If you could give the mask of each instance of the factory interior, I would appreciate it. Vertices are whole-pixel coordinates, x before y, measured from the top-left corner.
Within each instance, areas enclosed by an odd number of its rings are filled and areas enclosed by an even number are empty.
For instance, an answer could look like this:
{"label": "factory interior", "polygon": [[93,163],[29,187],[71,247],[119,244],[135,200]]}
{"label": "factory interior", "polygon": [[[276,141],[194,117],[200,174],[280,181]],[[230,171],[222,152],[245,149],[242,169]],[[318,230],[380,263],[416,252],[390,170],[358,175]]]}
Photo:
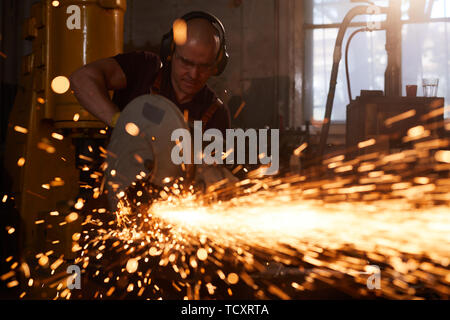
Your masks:
{"label": "factory interior", "polygon": [[[0,6],[0,162],[1,166],[0,215],[0,300],[271,300],[350,299],[391,300],[448,300],[450,296],[450,108],[450,3],[446,0],[143,0],[2,0]],[[188,81],[177,84],[177,69],[181,64],[193,78],[204,76],[213,100],[197,92],[183,105],[178,94],[196,86]],[[194,42],[203,49],[199,34],[218,43],[214,63],[207,64],[203,54],[183,56]],[[154,80],[140,93],[118,109],[117,98],[132,86],[138,87],[150,76]],[[226,140],[207,157],[207,132],[225,132]],[[192,141],[173,139],[176,128],[193,133],[194,155],[184,157]],[[109,63],[116,73],[102,73],[97,86],[89,72]],[[159,81],[167,72],[174,99],[160,92]],[[124,64],[126,53],[137,53],[127,60],[134,72],[148,76],[132,80]],[[228,111],[228,129],[208,131],[208,124],[225,119]],[[137,63],[144,52],[158,70]],[[174,162],[174,150],[182,150],[184,162]],[[94,114],[100,104],[116,108]],[[229,148],[228,133],[237,133],[229,140],[238,143]],[[196,134],[202,134],[198,156]],[[92,98],[99,92],[104,93],[102,101]],[[182,109],[191,102],[198,109]]]}

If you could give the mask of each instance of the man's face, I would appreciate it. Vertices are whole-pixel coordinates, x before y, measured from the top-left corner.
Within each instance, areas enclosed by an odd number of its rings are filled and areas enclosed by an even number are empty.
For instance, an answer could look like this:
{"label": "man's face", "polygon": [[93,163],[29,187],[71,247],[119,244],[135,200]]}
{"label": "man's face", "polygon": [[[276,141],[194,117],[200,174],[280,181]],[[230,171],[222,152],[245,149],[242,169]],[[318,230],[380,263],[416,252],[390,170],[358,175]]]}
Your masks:
{"label": "man's face", "polygon": [[172,67],[171,76],[174,87],[180,94],[188,96],[193,96],[203,88],[210,76],[214,74],[216,70],[215,66],[216,48],[213,46],[209,46],[196,43],[193,41],[189,42],[184,45],[176,47],[172,60]]}

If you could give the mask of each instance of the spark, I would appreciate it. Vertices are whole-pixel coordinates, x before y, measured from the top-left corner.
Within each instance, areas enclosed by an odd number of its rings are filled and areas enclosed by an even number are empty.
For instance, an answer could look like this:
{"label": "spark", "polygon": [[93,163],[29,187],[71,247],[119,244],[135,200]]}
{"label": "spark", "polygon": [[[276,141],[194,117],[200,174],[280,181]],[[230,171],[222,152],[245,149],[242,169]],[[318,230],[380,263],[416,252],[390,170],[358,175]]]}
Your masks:
{"label": "spark", "polygon": [[7,287],[10,288],[20,285],[18,284],[20,283],[16,280],[14,280],[12,281],[8,283],[7,282]]}
{"label": "spark", "polygon": [[64,136],[58,133],[54,132],[53,131],[52,136],[53,138],[59,140],[63,140],[64,138]]}
{"label": "spark", "polygon": [[56,149],[51,145],[47,139],[43,139],[42,141],[38,143],[37,147],[42,150],[46,151],[47,153],[51,154],[55,153]]}
{"label": "spark", "polygon": [[376,142],[376,140],[372,138],[373,139],[369,139],[365,141],[363,141],[358,143],[358,148],[362,149],[375,144]]}
{"label": "spark", "polygon": [[[323,283],[354,296],[393,298],[424,299],[429,291],[444,299],[450,295],[448,269],[450,262],[450,222],[449,207],[450,181],[447,176],[450,160],[447,140],[430,138],[425,140],[411,139],[412,148],[391,154],[371,153],[349,160],[342,154],[334,154],[320,164],[326,175],[293,174],[273,177],[257,176],[257,170],[248,172],[247,177],[231,186],[218,185],[206,193],[195,192],[193,186],[173,177],[163,178],[164,186],[159,188],[139,178],[128,190],[119,192],[119,203],[114,213],[103,208],[89,209],[82,206],[87,216],[75,214],[73,221],[80,219],[86,230],[72,234],[72,251],[78,254],[76,263],[83,267],[86,277],[98,278],[104,287],[96,289],[91,298],[135,296],[155,299],[176,297],[186,299],[238,297],[243,287],[260,299],[289,299],[321,287]],[[41,266],[49,272],[60,262],[48,252],[36,256]],[[381,267],[381,288],[373,292],[366,288],[367,277],[377,271]],[[71,298],[64,286],[58,288],[58,300]],[[360,149],[376,143],[375,138],[360,142]],[[411,129],[406,136],[420,134],[421,128]],[[285,282],[279,275],[296,275]]]}
{"label": "spark", "polygon": [[307,148],[308,144],[305,142],[294,150],[293,153],[296,156],[300,156],[300,155],[302,152],[303,151]]}
{"label": "spark", "polygon": [[197,252],[197,256],[199,260],[203,261],[207,259],[208,254],[206,250],[204,248],[200,248]]}
{"label": "spark", "polygon": [[49,261],[49,258],[45,255],[44,255],[40,257],[38,262],[39,264],[39,265],[43,266],[43,267],[47,265]]}
{"label": "spark", "polygon": [[187,40],[187,24],[185,20],[183,19],[176,19],[173,23],[172,29],[173,31],[173,37],[174,41],[177,45],[181,46],[185,44]]}
{"label": "spark", "polygon": [[70,86],[70,82],[68,78],[64,76],[58,76],[54,78],[51,83],[51,87],[54,92],[58,94],[63,94],[69,90]]}
{"label": "spark", "polygon": [[446,150],[440,150],[436,152],[435,157],[436,160],[442,162],[450,163],[450,151]]}
{"label": "spark", "polygon": [[230,273],[227,277],[227,281],[231,284],[236,284],[239,280],[239,278],[237,274],[235,273]]}
{"label": "spark", "polygon": [[68,222],[69,223],[77,220],[79,216],[78,215],[76,212],[73,212],[69,214],[66,218],[66,222]]}
{"label": "spark", "polygon": [[412,138],[422,136],[425,131],[424,127],[422,126],[415,126],[417,127],[410,128],[407,133],[408,136]]}
{"label": "spark", "polygon": [[392,126],[395,123],[412,117],[416,115],[416,110],[412,109],[410,110],[385,120],[385,125],[388,127]]}
{"label": "spark", "polygon": [[129,273],[135,273],[138,267],[138,261],[135,259],[129,259],[127,263],[126,268]]}
{"label": "spark", "polygon": [[21,133],[26,134],[28,133],[28,129],[25,128],[17,125],[15,127],[14,125],[14,130],[17,132]]}
{"label": "spark", "polygon": [[83,208],[84,204],[84,203],[83,199],[79,198],[78,199],[74,206],[76,208],[74,209],[81,210]]}
{"label": "spark", "polygon": [[129,135],[134,136],[138,136],[140,131],[138,126],[135,124],[131,122],[130,122],[125,125],[125,130]]}
{"label": "spark", "polygon": [[236,119],[239,115],[245,106],[246,104],[245,100],[244,102],[243,100],[239,107],[235,113],[233,118]]}

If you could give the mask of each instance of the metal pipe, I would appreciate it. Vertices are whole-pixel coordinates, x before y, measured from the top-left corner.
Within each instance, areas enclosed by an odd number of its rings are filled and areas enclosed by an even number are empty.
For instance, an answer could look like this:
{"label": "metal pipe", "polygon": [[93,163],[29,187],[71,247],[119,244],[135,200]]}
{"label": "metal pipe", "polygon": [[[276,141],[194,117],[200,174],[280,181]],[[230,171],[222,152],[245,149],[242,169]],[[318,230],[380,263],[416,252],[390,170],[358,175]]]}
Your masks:
{"label": "metal pipe", "polygon": [[[358,6],[353,8],[348,12],[339,28],[338,36],[337,37],[333,57],[333,64],[331,73],[329,90],[327,100],[325,113],[323,125],[322,127],[319,145],[318,155],[321,159],[324,153],[328,136],[329,129],[332,109],[335,94],[339,65],[340,61],[342,57],[342,44],[345,33],[349,25],[353,18],[359,15],[370,14],[369,12],[370,6]],[[380,14],[387,14],[388,8],[384,7],[380,7]]]}
{"label": "metal pipe", "polygon": [[353,38],[357,33],[365,31],[369,31],[369,29],[367,28],[360,28],[362,29],[358,29],[351,34],[347,42],[345,52],[345,67],[346,75],[347,87],[349,99],[349,104],[352,100],[352,97],[351,88],[349,71],[348,64],[348,53],[350,44]]}

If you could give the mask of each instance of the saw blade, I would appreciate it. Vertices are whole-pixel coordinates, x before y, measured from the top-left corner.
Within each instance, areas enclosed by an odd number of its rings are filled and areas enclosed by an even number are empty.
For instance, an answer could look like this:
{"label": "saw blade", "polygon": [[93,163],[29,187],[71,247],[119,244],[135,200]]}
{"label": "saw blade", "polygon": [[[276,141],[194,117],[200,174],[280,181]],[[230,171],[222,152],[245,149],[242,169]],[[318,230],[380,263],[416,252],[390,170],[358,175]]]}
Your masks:
{"label": "saw blade", "polygon": [[181,128],[189,131],[189,127],[177,106],[169,100],[159,95],[143,95],[132,100],[121,113],[111,136],[107,151],[106,186],[110,207],[115,210],[118,200],[117,195],[124,191],[134,182],[141,179],[146,179],[155,185],[162,186],[169,180],[164,178],[174,178],[185,176],[187,172],[192,171],[192,165],[183,166],[174,164],[171,158],[172,149],[176,146],[176,142],[171,140],[172,131]]}

